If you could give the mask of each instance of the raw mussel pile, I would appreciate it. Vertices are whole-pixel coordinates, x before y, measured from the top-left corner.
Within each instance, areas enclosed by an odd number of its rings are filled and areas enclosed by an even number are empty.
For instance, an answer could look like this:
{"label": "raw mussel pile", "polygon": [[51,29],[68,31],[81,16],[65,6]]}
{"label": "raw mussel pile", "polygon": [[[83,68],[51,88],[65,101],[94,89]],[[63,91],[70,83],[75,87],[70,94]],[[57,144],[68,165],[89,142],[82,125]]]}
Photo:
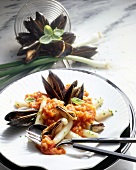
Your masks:
{"label": "raw mussel pile", "polygon": [[[70,32],[64,32],[67,21],[67,17],[62,14],[60,15],[54,20],[50,23],[49,22],[47,18],[43,16],[40,12],[36,12],[36,18],[34,19],[30,17],[28,20],[24,20],[23,24],[27,31],[28,32],[21,32],[17,35],[16,40],[20,43],[22,47],[19,50],[17,55],[19,56],[24,55],[26,56],[24,60],[25,63],[28,63],[40,56],[62,57],[64,57],[68,55],[73,55],[85,57],[90,57],[96,54],[96,47],[84,46],[76,47],[72,47],[72,45],[76,39],[76,35],[74,33]],[[40,39],[43,35],[46,39],[47,37],[45,34],[47,33],[51,35],[50,37],[53,37],[52,42],[51,40],[47,43],[41,43]],[[45,32],[45,27],[50,28],[50,30]],[[52,36],[52,35],[55,29],[55,34]],[[60,31],[61,29],[61,35],[60,32],[58,34],[58,30]]]}

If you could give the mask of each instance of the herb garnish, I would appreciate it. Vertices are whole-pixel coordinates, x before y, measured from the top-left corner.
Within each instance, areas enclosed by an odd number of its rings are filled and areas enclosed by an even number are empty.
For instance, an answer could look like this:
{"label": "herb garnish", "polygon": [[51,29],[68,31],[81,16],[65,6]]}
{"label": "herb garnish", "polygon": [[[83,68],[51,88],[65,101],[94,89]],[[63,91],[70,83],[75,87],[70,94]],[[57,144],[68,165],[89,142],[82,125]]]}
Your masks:
{"label": "herb garnish", "polygon": [[84,101],[78,98],[74,97],[75,98],[71,98],[71,101],[75,104],[83,104],[84,102]]}

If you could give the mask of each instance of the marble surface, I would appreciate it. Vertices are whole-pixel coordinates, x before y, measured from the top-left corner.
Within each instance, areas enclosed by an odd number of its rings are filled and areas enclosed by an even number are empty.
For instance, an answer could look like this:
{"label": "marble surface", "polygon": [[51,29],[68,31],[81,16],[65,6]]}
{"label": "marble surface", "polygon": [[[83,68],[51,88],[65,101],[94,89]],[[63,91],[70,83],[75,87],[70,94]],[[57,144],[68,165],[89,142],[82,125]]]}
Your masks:
{"label": "marble surface", "polygon": [[[71,67],[77,67],[83,69],[89,70],[97,73],[107,78],[115,83],[119,87],[124,91],[131,101],[134,107],[136,108],[136,75],[135,77],[136,69],[136,46],[135,48],[136,41],[136,37],[135,33],[136,27],[136,1],[134,0],[75,0],[76,1],[68,0],[58,0],[68,11],[70,18],[72,26],[72,30],[77,36],[76,42],[81,43],[88,40],[94,33],[101,32],[103,33],[103,37],[97,45],[98,47],[98,53],[94,57],[95,61],[96,60],[108,61],[110,65],[110,69],[95,69],[88,66],[84,64],[74,63]],[[24,0],[0,0],[0,64],[15,60],[19,57],[16,56],[18,50],[20,46],[15,40],[14,27],[15,18],[19,9],[28,1]],[[120,160],[107,170],[112,170],[116,169],[121,170],[136,170],[136,164],[125,161]],[[135,156],[136,154],[136,147],[133,143],[127,154]],[[6,170],[6,168],[2,165],[0,165],[0,170]]]}

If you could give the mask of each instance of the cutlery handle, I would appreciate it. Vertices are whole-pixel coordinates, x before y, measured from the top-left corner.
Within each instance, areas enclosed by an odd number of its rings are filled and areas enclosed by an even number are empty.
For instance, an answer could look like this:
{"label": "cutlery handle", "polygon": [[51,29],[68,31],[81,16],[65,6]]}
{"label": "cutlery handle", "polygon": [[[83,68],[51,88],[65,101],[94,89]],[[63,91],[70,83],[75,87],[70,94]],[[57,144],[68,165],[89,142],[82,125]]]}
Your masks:
{"label": "cutlery handle", "polygon": [[70,141],[72,141],[72,143],[136,143],[136,138],[80,138],[82,139],[78,138],[74,138]]}
{"label": "cutlery handle", "polygon": [[74,143],[73,146],[75,148],[87,151],[93,152],[104,155],[109,156],[115,157],[116,158],[125,160],[133,162],[136,162],[136,157],[131,156],[123,154],[124,153],[118,153],[113,151],[109,151],[107,150],[101,149],[94,147],[87,146],[80,144],[78,144]]}

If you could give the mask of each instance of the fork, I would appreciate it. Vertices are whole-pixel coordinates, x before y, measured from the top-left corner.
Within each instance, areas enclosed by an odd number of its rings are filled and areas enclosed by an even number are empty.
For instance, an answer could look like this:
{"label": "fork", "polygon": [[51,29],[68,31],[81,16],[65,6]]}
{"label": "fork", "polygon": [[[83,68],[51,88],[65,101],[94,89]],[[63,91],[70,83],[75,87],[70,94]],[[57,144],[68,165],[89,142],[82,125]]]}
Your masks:
{"label": "fork", "polygon": [[[73,148],[75,148],[91,152],[97,153],[103,155],[111,156],[116,158],[125,160],[129,161],[136,162],[136,157],[123,154],[124,153],[119,153],[112,151],[101,149],[100,149],[96,147],[86,146],[82,144],[78,144],[79,142],[82,143],[86,142],[99,143],[97,142],[102,143],[130,143],[135,142],[136,144],[136,139],[134,138],[97,138],[99,139],[95,138],[84,138],[86,139],[82,138],[80,139],[72,138],[74,139],[64,140],[62,142],[58,143],[56,147],[57,147],[64,144],[72,144]],[[41,144],[41,136],[36,134],[35,133],[28,130],[26,131],[26,135],[29,139],[38,144]]]}

